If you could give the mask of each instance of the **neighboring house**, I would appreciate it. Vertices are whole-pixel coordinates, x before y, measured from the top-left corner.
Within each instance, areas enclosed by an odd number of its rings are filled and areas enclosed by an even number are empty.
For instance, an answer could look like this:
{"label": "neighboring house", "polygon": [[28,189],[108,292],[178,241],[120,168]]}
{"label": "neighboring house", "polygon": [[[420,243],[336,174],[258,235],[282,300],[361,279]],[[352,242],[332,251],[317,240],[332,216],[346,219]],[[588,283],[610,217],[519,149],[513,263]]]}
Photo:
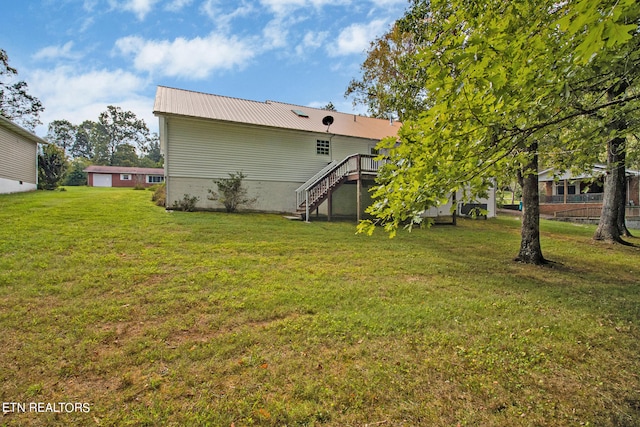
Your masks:
{"label": "neighboring house", "polygon": [[[558,216],[587,216],[591,217],[598,216],[602,205],[604,180],[606,169],[606,165],[596,165],[590,172],[575,175],[568,171],[561,173],[552,168],[539,172],[540,194],[540,205],[541,213]],[[640,189],[639,184],[640,172],[627,168],[626,173],[627,180],[626,191],[626,203],[628,207],[640,207]],[[635,216],[632,209],[628,209],[631,215]]]}
{"label": "neighboring house", "polygon": [[160,168],[144,168],[134,167],[104,166],[92,165],[83,170],[88,174],[88,186],[99,187],[132,187],[141,186],[145,187],[164,182],[164,169]]}
{"label": "neighboring house", "polygon": [[330,216],[360,216],[371,200],[368,190],[373,184],[380,164],[375,158],[375,147],[380,140],[387,137],[395,138],[402,123],[272,101],[260,102],[176,89],[159,86],[157,91],[153,113],[159,118],[160,143],[165,160],[166,194],[167,206],[171,206],[186,195],[200,197],[196,207],[202,209],[222,209],[220,202],[208,200],[208,190],[218,191],[214,179],[228,178],[230,173],[241,172],[246,176],[244,183],[250,196],[258,199],[249,209],[266,212],[297,213],[307,218],[316,211]]}
{"label": "neighboring house", "polygon": [[38,181],[38,169],[37,165],[38,151],[38,144],[46,144],[47,142],[25,129],[4,117],[0,115],[0,193],[9,193],[36,190]]}

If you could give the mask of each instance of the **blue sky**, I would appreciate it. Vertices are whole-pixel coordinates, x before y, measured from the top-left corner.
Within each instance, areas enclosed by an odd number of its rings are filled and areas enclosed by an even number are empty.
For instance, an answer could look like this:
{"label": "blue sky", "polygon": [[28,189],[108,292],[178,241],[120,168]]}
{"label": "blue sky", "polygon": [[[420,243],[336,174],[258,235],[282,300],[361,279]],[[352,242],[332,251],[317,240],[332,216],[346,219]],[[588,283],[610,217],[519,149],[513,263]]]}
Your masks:
{"label": "blue sky", "polygon": [[2,4],[3,25],[0,29],[0,47],[7,51],[11,66],[18,69],[19,78],[27,82],[31,94],[39,98],[45,107],[37,134],[44,137],[49,121],[65,119],[77,125],[86,119],[95,120],[107,105],[117,105],[145,120],[151,130],[157,131],[157,121],[152,113],[156,86],[161,85],[260,101],[272,100],[307,106],[321,107],[332,101],[339,111],[365,113],[364,107],[353,108],[350,99],[345,99],[343,94],[350,80],[360,75],[359,69],[370,41],[383,34],[408,6],[408,0],[68,0],[16,1],[4,0]]}

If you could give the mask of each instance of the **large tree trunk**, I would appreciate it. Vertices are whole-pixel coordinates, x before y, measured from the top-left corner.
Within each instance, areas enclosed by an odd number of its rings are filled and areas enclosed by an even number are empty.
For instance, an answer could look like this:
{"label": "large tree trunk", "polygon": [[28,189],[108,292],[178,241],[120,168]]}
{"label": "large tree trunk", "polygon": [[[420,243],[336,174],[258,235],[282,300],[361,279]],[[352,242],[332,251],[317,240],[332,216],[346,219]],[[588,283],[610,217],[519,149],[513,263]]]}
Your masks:
{"label": "large tree trunk", "polygon": [[624,163],[621,159],[621,154],[624,149],[625,138],[616,137],[608,141],[607,148],[607,173],[604,183],[604,191],[601,216],[594,236],[594,240],[600,240],[612,243],[626,243],[621,239],[622,234],[619,225],[620,219],[624,223],[625,190],[625,168]]}
{"label": "large tree trunk", "polygon": [[[627,244],[622,240],[621,236],[630,234],[626,228],[625,221],[626,189],[626,137],[616,135],[607,142],[607,173],[604,184],[602,210],[598,226],[594,235],[594,240],[600,240],[612,243],[618,243]],[[625,93],[628,85],[625,81],[610,88],[607,94],[609,101]],[[624,118],[616,118],[607,127],[608,132],[619,132],[627,129],[627,124]]]}
{"label": "large tree trunk", "polygon": [[523,217],[521,229],[521,243],[519,253],[515,260],[521,262],[530,264],[541,265],[547,263],[542,254],[540,242],[539,222],[540,212],[539,201],[538,164],[537,143],[533,143],[528,149],[531,154],[531,158],[529,162],[519,174],[520,185],[522,189],[523,211]]}
{"label": "large tree trunk", "polygon": [[619,205],[617,219],[617,226],[621,237],[633,237],[626,225],[626,208],[628,196],[627,191],[626,166],[626,139],[625,141],[619,150],[619,159],[620,163],[618,167],[618,173],[616,190],[619,194],[617,196]]}

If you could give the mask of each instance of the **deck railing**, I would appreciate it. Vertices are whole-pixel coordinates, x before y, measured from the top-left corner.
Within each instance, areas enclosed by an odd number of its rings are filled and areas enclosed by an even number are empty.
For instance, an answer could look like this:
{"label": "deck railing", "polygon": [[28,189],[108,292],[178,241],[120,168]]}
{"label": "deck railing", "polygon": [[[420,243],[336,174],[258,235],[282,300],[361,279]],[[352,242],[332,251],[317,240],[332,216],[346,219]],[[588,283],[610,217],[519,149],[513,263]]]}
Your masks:
{"label": "deck railing", "polygon": [[601,207],[586,207],[580,208],[567,210],[554,213],[554,217],[559,218],[585,218],[590,219],[595,218],[599,218],[601,214]]}
{"label": "deck railing", "polygon": [[[603,193],[582,193],[580,194],[570,194],[566,195],[566,203],[601,203],[603,199]],[[540,195],[540,202],[550,204],[560,204],[565,203],[565,195],[556,195],[550,196],[544,195]]]}
{"label": "deck railing", "polygon": [[[553,217],[560,218],[581,218],[594,219],[600,217],[602,208],[598,206],[594,207],[586,207],[555,212]],[[627,206],[625,212],[625,216],[628,218],[636,217],[640,217],[640,206]]]}

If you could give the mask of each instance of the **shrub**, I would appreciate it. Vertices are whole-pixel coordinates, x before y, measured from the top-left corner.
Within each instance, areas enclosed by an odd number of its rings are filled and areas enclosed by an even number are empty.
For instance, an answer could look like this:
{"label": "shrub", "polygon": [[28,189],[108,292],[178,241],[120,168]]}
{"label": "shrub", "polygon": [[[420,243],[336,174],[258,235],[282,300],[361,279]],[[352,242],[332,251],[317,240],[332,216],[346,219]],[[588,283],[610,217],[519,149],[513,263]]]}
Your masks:
{"label": "shrub", "polygon": [[166,184],[163,184],[155,186],[153,195],[152,196],[152,201],[158,206],[162,206],[162,207],[166,206]]}
{"label": "shrub", "polygon": [[195,210],[195,204],[199,201],[199,197],[195,196],[191,196],[188,194],[184,194],[183,199],[179,201],[174,201],[173,205],[173,209],[180,210],[188,212],[191,212]]}
{"label": "shrub", "polygon": [[227,212],[235,212],[240,206],[245,205],[251,206],[258,198],[249,198],[246,188],[242,184],[242,180],[247,177],[241,172],[237,172],[234,174],[229,172],[229,178],[217,179],[213,181],[218,186],[218,193],[210,189],[208,191],[209,193],[208,200],[216,200],[220,202],[224,205]]}
{"label": "shrub", "polygon": [[87,185],[87,173],[83,170],[91,163],[87,160],[82,158],[78,158],[73,160],[65,177],[63,181],[63,185],[68,186],[83,186]]}

